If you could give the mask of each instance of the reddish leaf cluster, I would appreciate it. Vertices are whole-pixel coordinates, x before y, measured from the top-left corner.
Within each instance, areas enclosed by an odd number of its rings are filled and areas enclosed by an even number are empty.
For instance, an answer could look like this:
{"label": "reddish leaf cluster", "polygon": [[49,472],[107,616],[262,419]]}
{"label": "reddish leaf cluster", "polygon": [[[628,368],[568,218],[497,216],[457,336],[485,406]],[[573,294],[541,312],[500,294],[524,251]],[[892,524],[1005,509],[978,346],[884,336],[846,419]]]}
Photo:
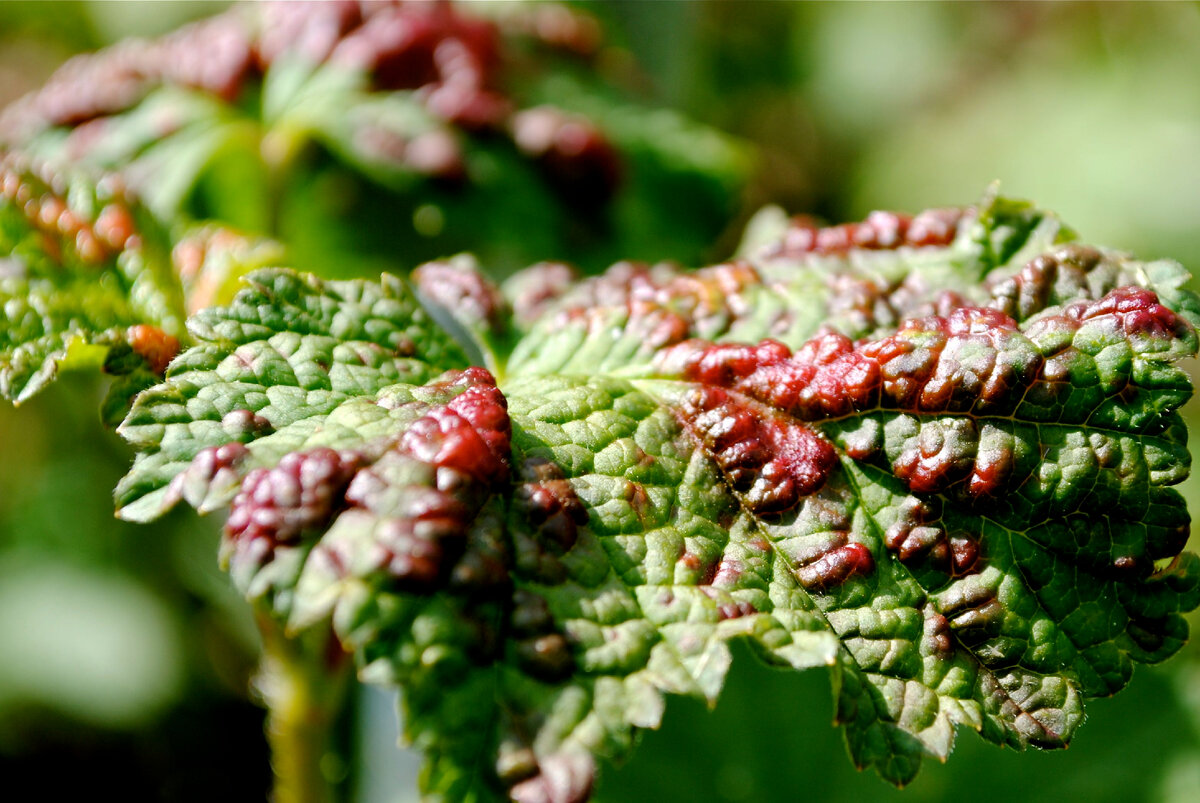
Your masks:
{"label": "reddish leaf cluster", "polygon": [[566,263],[545,261],[538,263],[517,273],[506,282],[506,288],[512,288],[512,304],[514,321],[522,328],[529,327],[574,286],[579,278],[578,271]]}
{"label": "reddish leaf cluster", "polygon": [[866,545],[855,540],[852,508],[845,505],[844,490],[835,484],[825,486],[805,499],[785,525],[789,531],[808,533],[799,538],[785,537],[769,544],[763,538],[760,550],[775,549],[793,575],[806,590],[818,593],[831,592],[852,579],[869,575],[875,570],[875,557]]}
{"label": "reddish leaf cluster", "polygon": [[1095,303],[1076,302],[1063,309],[1063,317],[1080,323],[1106,318],[1110,321],[1115,331],[1130,337],[1160,341],[1187,336],[1190,326],[1171,310],[1160,303],[1155,293],[1144,288],[1129,286],[1117,288]]}
{"label": "reddish leaf cluster", "polygon": [[624,304],[635,314],[655,308],[670,308],[678,310],[690,320],[699,323],[727,311],[749,305],[743,294],[746,288],[762,284],[763,280],[755,268],[747,262],[735,261],[712,266],[693,272],[682,272],[670,265],[662,264],[651,267],[641,263],[623,262],[613,266],[604,275],[585,284],[578,295],[580,305],[610,306]]}
{"label": "reddish leaf cluster", "polygon": [[15,131],[23,135],[44,126],[74,126],[130,108],[156,86],[170,84],[204,90],[231,101],[238,95],[246,78],[253,72],[253,55],[250,37],[241,18],[235,14],[226,14],[186,26],[158,40],[127,40],[96,54],[76,56],[52,76],[42,89],[11,107],[4,116],[0,128],[9,136]]}
{"label": "reddish leaf cluster", "polygon": [[264,69],[288,52],[297,52],[314,63],[327,61],[369,74],[376,88],[419,90],[428,108],[442,118],[470,127],[494,127],[506,117],[510,108],[507,98],[496,90],[495,74],[500,64],[498,29],[490,22],[461,14],[447,3],[384,3],[358,2],[304,3],[276,2],[262,9],[262,32],[257,47],[258,60]]}
{"label": "reddish leaf cluster", "polygon": [[570,114],[549,106],[541,106],[519,112],[511,118],[511,130],[514,142],[523,153],[539,162],[548,177],[565,199],[575,204],[585,204],[610,197],[619,185],[621,167],[618,153],[600,130],[585,117]]}
{"label": "reddish leaf cluster", "polygon": [[435,261],[421,265],[412,272],[412,280],[423,297],[434,302],[462,319],[480,323],[489,331],[500,331],[505,325],[505,319],[508,313],[508,306],[496,285],[480,271],[458,268],[453,261]]}
{"label": "reddish leaf cluster", "polygon": [[875,569],[874,559],[869,549],[860,543],[852,542],[833,548],[811,563],[798,567],[795,571],[796,577],[807,590],[821,592],[839,586],[852,577],[870,574]]}
{"label": "reddish leaf cluster", "polygon": [[752,307],[746,289],[763,284],[763,279],[755,268],[747,262],[734,261],[687,273],[667,264],[650,266],[633,262],[618,262],[602,276],[581,283],[576,290],[563,295],[557,323],[581,322],[591,330],[606,332],[612,328],[612,310],[622,308],[627,318],[626,330],[639,336],[648,352],[653,352],[678,343],[697,333],[716,334],[722,331],[737,317],[751,313]]}
{"label": "reddish leaf cluster", "polygon": [[1039,255],[1024,266],[1016,275],[991,283],[989,289],[992,296],[991,306],[1018,320],[1023,320],[1055,303],[1054,295],[1056,286],[1060,284],[1073,288],[1087,288],[1087,276],[1102,260],[1102,254],[1093,247],[1070,243],[1051,254]]}
{"label": "reddish leaf cluster", "polygon": [[442,408],[435,409],[427,418],[417,422],[405,434],[401,445],[416,456],[439,467],[458,470],[485,484],[500,483],[507,479],[511,437],[511,423],[508,417],[506,399],[496,386],[494,378],[485,368],[472,367],[459,372],[444,384],[467,387],[465,391]]}
{"label": "reddish leaf cluster", "polygon": [[909,497],[904,504],[901,517],[886,530],[884,537],[885,546],[896,553],[898,558],[906,564],[923,560],[936,569],[956,577],[978,570],[980,559],[980,548],[977,537],[966,533],[948,534],[940,520],[940,503],[936,498],[924,499]]}
{"label": "reddish leaf cluster", "polygon": [[[274,65],[294,55],[314,64],[327,63],[366,74],[375,90],[409,90],[435,116],[465,130],[508,133],[522,152],[536,161],[570,201],[603,202],[615,190],[620,172],[617,152],[598,128],[585,118],[544,107],[514,114],[517,105],[501,84],[505,64],[502,32],[493,21],[469,15],[448,2],[337,0],[330,2],[274,2],[240,9],[188,26],[158,40],[130,40],[96,54],[76,57],[56,73],[43,88],[12,105],[0,118],[0,137],[18,143],[49,126],[78,127],[71,144],[82,156],[92,140],[103,136],[104,118],[132,108],[158,86],[173,85],[209,92],[232,103],[251,81],[258,81]],[[410,139],[368,121],[355,134],[357,143],[368,151],[428,176],[459,180],[466,168],[458,140],[446,130],[427,131]],[[512,31],[527,33],[548,44],[586,53],[595,49],[595,22],[569,10],[536,10],[501,17]],[[160,135],[172,133],[169,121]]]}
{"label": "reddish leaf cluster", "polygon": [[[820,490],[837,460],[833,446],[805,423],[846,417],[876,409],[918,413],[965,413],[970,415],[936,417],[921,423],[890,458],[890,470],[915,494],[937,494],[956,488],[973,500],[1002,499],[1004,488],[1019,485],[1039,463],[1025,460],[1019,469],[1012,448],[981,447],[976,414],[1009,415],[1023,403],[1054,411],[1053,422],[1085,423],[1105,395],[1120,392],[1126,379],[1106,380],[1116,386],[1086,391],[1090,400],[1065,404],[1080,376],[1094,376],[1093,356],[1079,350],[1074,337],[1088,326],[1087,341],[1127,342],[1134,352],[1156,352],[1192,335],[1189,325],[1144,288],[1122,287],[1095,301],[1079,301],[1034,322],[1022,333],[1011,318],[995,309],[961,306],[947,315],[908,320],[895,335],[856,344],[837,332],[822,332],[795,351],[771,339],[755,345],[719,344],[691,339],[660,354],[658,370],[698,384],[684,396],[676,415],[716,462],[758,515],[791,510],[803,498]],[[910,498],[910,509],[885,533],[885,546],[906,563],[917,562],[955,577],[979,570],[980,548],[977,536],[947,532],[931,502]],[[792,556],[800,583],[811,589],[824,589],[871,570],[873,563],[868,550],[843,538],[810,555]],[[877,422],[868,421],[845,437],[842,445],[849,458],[868,459],[881,450],[883,431]],[[1176,552],[1183,545],[1168,538]]]}
{"label": "reddish leaf cluster", "polygon": [[[199,451],[184,470],[173,478],[168,489],[168,497],[174,500],[183,499],[198,507],[211,488],[234,488],[241,484],[239,467],[249,453],[247,448],[242,442],[234,441],[217,446],[210,446]],[[237,415],[242,411],[235,411],[232,415]]]}
{"label": "reddish leaf cluster", "polygon": [[514,507],[519,513],[511,532],[515,553],[515,565],[525,576],[549,583],[561,582],[566,574],[560,557],[576,544],[579,529],[588,521],[587,510],[558,465],[545,459],[529,458],[518,467],[519,482],[514,491]]}
{"label": "reddish leaf cluster", "polygon": [[578,528],[586,523],[588,519],[586,508],[557,464],[545,460],[531,459],[526,461],[521,471],[523,481],[516,489],[515,498],[543,543],[553,544],[562,552],[569,550],[577,540]]}
{"label": "reddish leaf cluster", "polygon": [[[1162,304],[1151,290],[1121,287],[1095,302],[1080,301],[1065,307],[1061,313],[1038,320],[1023,334],[1013,319],[994,309],[962,306],[947,315],[908,320],[895,335],[857,345],[837,332],[823,332],[804,344],[794,355],[786,345],[769,339],[753,346],[690,340],[663,352],[657,364],[661,372],[706,384],[733,389],[799,419],[809,421],[834,418],[877,407],[924,412],[997,412],[1013,409],[1032,394],[1051,394],[1071,388],[1059,385],[1076,353],[1070,343],[1072,334],[1086,323],[1102,325],[1122,338],[1144,339],[1150,349],[1165,337],[1187,337],[1188,325]],[[1062,348],[1044,360],[1033,344],[1044,339],[1062,341]]]}

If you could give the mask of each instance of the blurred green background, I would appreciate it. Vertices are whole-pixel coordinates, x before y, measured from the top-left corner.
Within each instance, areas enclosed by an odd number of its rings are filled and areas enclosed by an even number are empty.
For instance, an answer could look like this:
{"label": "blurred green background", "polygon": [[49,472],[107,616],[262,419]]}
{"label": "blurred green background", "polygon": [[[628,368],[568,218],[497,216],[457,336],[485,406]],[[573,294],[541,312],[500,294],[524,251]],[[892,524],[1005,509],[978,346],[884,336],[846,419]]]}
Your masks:
{"label": "blurred green background", "polygon": [[[741,201],[741,217],[710,232],[714,259],[731,250],[741,221],[766,202],[833,221],[859,219],[875,207],[902,210],[971,203],[995,179],[1005,192],[1056,210],[1088,240],[1132,251],[1144,258],[1173,257],[1200,271],[1200,5],[1193,3],[963,3],[601,2],[587,7],[603,19],[617,48],[610,55],[644,103],[671,107],[744,139],[757,150],[758,168]],[[23,409],[0,414],[0,719],[0,771],[10,789],[39,788],[48,800],[115,791],[125,800],[262,800],[270,781],[261,715],[246,692],[257,643],[247,612],[217,569],[215,524],[179,514],[153,527],[133,527],[113,520],[109,492],[131,459],[127,448],[88,414],[103,392],[100,381],[75,376]],[[853,769],[830,722],[833,713],[824,673],[777,673],[741,654],[715,713],[692,701],[672,700],[662,730],[647,734],[632,762],[604,773],[598,796],[603,801],[675,800],[766,801],[979,800],[1200,801],[1200,647],[1163,667],[1139,670],[1126,693],[1090,704],[1089,719],[1069,752],[1020,756],[988,746],[966,733],[948,765],[930,764],[910,789],[900,793]],[[209,3],[4,3],[0,5],[0,105],[39,85],[68,56],[130,35],[154,35],[223,6]],[[363,697],[358,797],[365,801],[415,800],[414,759],[390,749],[394,723],[380,695]],[[1200,483],[1193,478],[1182,489],[1200,511]],[[1200,426],[1200,405],[1191,404],[1190,422]]]}

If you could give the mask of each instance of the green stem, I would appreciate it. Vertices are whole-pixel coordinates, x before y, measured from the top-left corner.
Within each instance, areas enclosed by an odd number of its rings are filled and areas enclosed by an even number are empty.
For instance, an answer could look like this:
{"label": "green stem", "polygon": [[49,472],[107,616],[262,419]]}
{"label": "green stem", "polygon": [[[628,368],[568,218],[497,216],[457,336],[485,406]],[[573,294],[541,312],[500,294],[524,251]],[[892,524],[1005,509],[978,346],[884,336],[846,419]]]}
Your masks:
{"label": "green stem", "polygon": [[259,615],[259,627],[263,637],[263,660],[254,685],[267,710],[266,732],[275,777],[273,803],[337,803],[336,784],[346,773],[347,759],[340,751],[336,734],[352,674],[352,662],[340,649],[330,632],[295,639],[287,637],[279,624],[266,615]]}

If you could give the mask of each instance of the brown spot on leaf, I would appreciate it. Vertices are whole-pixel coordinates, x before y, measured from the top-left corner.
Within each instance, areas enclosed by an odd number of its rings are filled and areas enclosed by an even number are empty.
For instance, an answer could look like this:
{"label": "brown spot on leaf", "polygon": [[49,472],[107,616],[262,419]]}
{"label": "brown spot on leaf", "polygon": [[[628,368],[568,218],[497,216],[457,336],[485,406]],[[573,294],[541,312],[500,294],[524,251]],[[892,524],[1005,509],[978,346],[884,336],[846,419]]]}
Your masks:
{"label": "brown spot on leaf", "polygon": [[805,590],[816,592],[824,592],[837,587],[856,576],[866,576],[874,570],[875,564],[873,556],[868,548],[858,543],[850,543],[831,550],[813,562],[796,568],[794,573]]}
{"label": "brown spot on leaf", "polygon": [[907,484],[912,491],[919,493],[940,492],[961,481],[969,475],[975,463],[975,451],[978,441],[977,428],[970,418],[947,418],[923,423],[916,438],[910,439],[893,462],[893,473]]}
{"label": "brown spot on leaf", "polygon": [[569,676],[575,668],[574,658],[568,640],[555,629],[555,623],[545,599],[534,592],[518,588],[513,595],[513,606],[510,621],[513,634],[516,638],[515,652],[518,662],[523,670],[534,676],[547,681],[554,682]]}
{"label": "brown spot on leaf", "polygon": [[1007,485],[1013,471],[1015,458],[1012,448],[986,448],[977,452],[967,486],[968,491],[972,497],[998,496]]}
{"label": "brown spot on leaf", "polygon": [[944,659],[949,657],[953,650],[953,636],[951,632],[949,622],[945,617],[928,605],[923,609],[924,619],[924,625],[922,646],[926,652],[934,654]]}
{"label": "brown spot on leaf", "polygon": [[468,514],[461,506],[447,500],[443,509],[428,504],[417,516],[387,519],[376,529],[375,536],[381,550],[381,564],[402,590],[431,591],[445,574],[445,567],[461,553],[464,541],[463,520]]}
{"label": "brown spot on leaf", "polygon": [[1132,556],[1119,556],[1113,560],[1112,567],[1115,574],[1121,577],[1133,579],[1148,574],[1147,565],[1143,562]]}
{"label": "brown spot on leaf", "polygon": [[531,524],[538,540],[553,547],[556,553],[561,554],[571,548],[577,540],[579,527],[588,522],[587,510],[558,465],[542,458],[531,458],[524,461],[520,467],[520,477],[522,481],[515,490],[515,499],[523,513],[523,518]]}
{"label": "brown spot on leaf", "polygon": [[228,432],[236,437],[252,438],[267,434],[273,431],[273,427],[267,419],[251,410],[243,408],[231,411],[222,418],[222,427]]}
{"label": "brown spot on leaf", "polygon": [[936,505],[910,496],[902,505],[902,515],[885,531],[884,544],[905,564],[923,563],[954,578],[977,572],[980,567],[980,549],[977,537],[965,532],[947,533],[940,520]]}
{"label": "brown spot on leaf", "polygon": [[491,374],[482,368],[472,367],[460,372],[454,372],[440,384],[450,387],[466,387],[464,391],[443,407],[435,407],[424,417],[413,423],[401,438],[400,447],[417,458],[440,468],[451,468],[487,485],[507,479],[511,432],[511,425],[507,412],[507,401],[496,386]]}
{"label": "brown spot on leaf", "polygon": [[587,327],[607,336],[613,325],[614,314],[624,309],[626,336],[641,338],[645,344],[643,352],[648,358],[654,352],[699,332],[713,332],[728,328],[733,320],[753,314],[754,308],[746,292],[747,288],[761,285],[764,279],[746,262],[732,262],[687,273],[666,263],[652,266],[631,262],[622,262],[613,266],[603,275],[581,283],[563,297],[559,320],[562,324]]}
{"label": "brown spot on leaf", "polygon": [[159,375],[164,374],[169,363],[180,351],[180,343],[176,338],[157,327],[144,324],[138,324],[128,328],[126,332],[126,340],[133,351],[143,358],[152,372]]}
{"label": "brown spot on leaf", "polygon": [[1162,339],[1185,336],[1191,328],[1170,309],[1159,303],[1157,295],[1149,290],[1137,287],[1121,287],[1112,291],[1097,302],[1085,305],[1077,304],[1067,308],[1064,313],[1070,315],[1076,309],[1080,309],[1079,316],[1080,321],[1091,321],[1102,317],[1113,316],[1119,320],[1121,329],[1126,335]]}
{"label": "brown spot on leaf", "polygon": [[907,321],[896,335],[856,345],[839,332],[822,332],[804,344],[794,355],[785,345],[768,339],[754,346],[689,340],[662,352],[657,359],[657,369],[664,375],[737,391],[802,420],[834,418],[878,407],[928,412],[985,410],[1016,395],[1036,377],[1040,361],[1010,357],[1009,350],[1028,355],[1032,349],[1011,318],[995,310],[961,306],[945,317],[932,316]]}
{"label": "brown spot on leaf", "polygon": [[942,602],[941,612],[949,621],[953,630],[961,635],[968,635],[973,640],[991,635],[1002,622],[1005,611],[992,588],[974,583],[969,579],[952,587]]}
{"label": "brown spot on leaf", "polygon": [[557,682],[569,677],[575,669],[575,662],[569,645],[565,637],[557,632],[517,641],[516,650],[518,661],[522,669],[529,674],[549,682]]}
{"label": "brown spot on leaf", "polygon": [[980,549],[978,541],[970,535],[965,533],[960,533],[950,536],[949,541],[949,551],[951,571],[953,576],[958,577],[977,571],[977,567],[980,559]]}
{"label": "brown spot on leaf", "polygon": [[459,392],[444,405],[433,405],[396,440],[373,449],[371,455],[318,449],[286,455],[275,468],[252,471],[243,483],[227,525],[227,535],[239,554],[248,554],[244,543],[258,541],[267,545],[250,559],[267,562],[273,544],[293,541],[306,531],[324,527],[338,514],[360,526],[369,528],[374,545],[365,571],[385,573],[397,589],[428,591],[448,582],[458,593],[492,593],[508,584],[509,548],[495,523],[476,521],[495,488],[507,479],[510,426],[503,398],[486,370],[476,368],[450,373],[429,389]]}
{"label": "brown spot on leaf", "polygon": [[513,595],[513,608],[511,616],[511,622],[513,630],[516,635],[523,636],[533,635],[548,632],[553,628],[553,619],[546,601],[541,595],[525,589],[517,589]]}
{"label": "brown spot on leaf", "polygon": [[736,558],[726,554],[716,565],[716,569],[708,583],[714,586],[724,588],[736,588],[745,570],[743,563]]}
{"label": "brown spot on leaf", "polygon": [[250,451],[240,442],[232,442],[216,446],[207,447],[199,451],[186,468],[172,479],[167,494],[172,502],[182,499],[193,505],[199,505],[212,487],[227,488],[237,487],[241,480],[238,468]]}
{"label": "brown spot on leaf", "polygon": [[704,594],[717,603],[717,610],[719,622],[751,615],[758,612],[749,601],[733,599],[729,594],[709,586],[702,586],[699,587]]}

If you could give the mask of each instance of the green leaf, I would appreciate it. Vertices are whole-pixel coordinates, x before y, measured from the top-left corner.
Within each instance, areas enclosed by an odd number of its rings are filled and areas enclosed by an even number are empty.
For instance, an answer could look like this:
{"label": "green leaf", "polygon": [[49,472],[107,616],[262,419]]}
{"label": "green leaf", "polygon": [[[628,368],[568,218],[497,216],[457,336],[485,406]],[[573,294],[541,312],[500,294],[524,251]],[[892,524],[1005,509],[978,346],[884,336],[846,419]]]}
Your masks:
{"label": "green leaf", "polygon": [[[345,402],[401,382],[421,383],[451,366],[466,364],[460,347],[433,324],[404,281],[387,275],[381,282],[327,282],[281,270],[265,270],[248,276],[249,288],[239,293],[230,307],[205,309],[189,319],[189,331],[199,345],[181,355],[172,365],[163,384],[139,396],[119,432],[142,450],[133,469],[116,490],[121,515],[134,521],[157,516],[174,505],[183,491],[169,487],[170,480],[197,457],[225,444],[290,441],[299,433],[320,425]],[[233,489],[199,506],[218,507],[231,499]],[[209,499],[207,488],[188,497]]]}
{"label": "green leaf", "polygon": [[[99,178],[9,154],[0,159],[0,300],[5,313],[0,332],[0,396],[19,403],[35,395],[63,369],[99,367],[118,375],[159,373],[178,347],[177,337],[183,335],[183,295],[170,261],[168,240],[156,221],[124,192],[113,176]],[[133,359],[105,359],[113,347]],[[136,389],[152,384],[143,377]],[[120,407],[120,393],[113,402]]]}
{"label": "green leaf", "polygon": [[1085,699],[1114,694],[1128,683],[1135,664],[1165,660],[1187,639],[1183,613],[1200,605],[1200,561],[1182,551],[1190,520],[1176,485],[1190,468],[1180,408],[1192,392],[1179,360],[1197,353],[1196,298],[1183,288],[1183,269],[1079,244],[1051,214],[989,194],[977,208],[904,216],[876,213],[863,223],[819,230],[797,220],[743,261],[695,271],[624,264],[572,286],[528,278],[557,273],[547,266],[509,283],[507,299],[464,257],[417,271],[420,299],[401,281],[325,283],[281,270],[256,273],[231,306],[199,313],[189,324],[197,345],[174,362],[164,383],[140,395],[121,432],[142,451],[117,493],[126,518],[152,518],[182,498],[204,512],[231,504],[223,553],[238,586],[298,631],[328,619],[367,679],[404,688],[406,736],[429,754],[424,790],[438,800],[586,800],[601,760],[618,760],[633,747],[638,729],[658,726],[667,693],[717,700],[731,659],[730,640],[743,639],[767,662],[796,669],[828,666],[852,760],[899,785],[912,780],[925,756],[946,759],[960,727],[1014,748],[1066,746],[1083,719]]}

